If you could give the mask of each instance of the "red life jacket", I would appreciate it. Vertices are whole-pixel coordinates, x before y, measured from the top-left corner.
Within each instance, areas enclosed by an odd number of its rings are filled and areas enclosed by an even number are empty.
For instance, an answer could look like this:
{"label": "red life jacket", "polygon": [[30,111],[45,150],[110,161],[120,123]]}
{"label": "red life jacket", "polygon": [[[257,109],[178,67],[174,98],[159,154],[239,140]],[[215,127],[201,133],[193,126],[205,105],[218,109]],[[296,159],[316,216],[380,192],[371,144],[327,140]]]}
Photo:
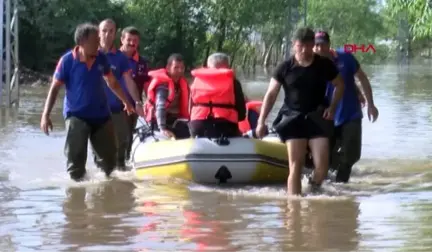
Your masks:
{"label": "red life jacket", "polygon": [[205,120],[210,116],[214,118],[222,118],[234,123],[238,123],[238,113],[235,107],[234,78],[234,70],[228,69],[200,68],[192,71],[192,76],[195,78],[191,86],[191,120]]}
{"label": "red life jacket", "polygon": [[[262,104],[262,101],[250,101],[246,103],[246,115],[248,115],[249,111],[253,111],[257,113],[259,116]],[[244,134],[245,133],[250,130],[251,130],[251,126],[249,120],[250,119],[246,116],[245,120],[242,121],[238,123],[239,128],[240,132]]]}
{"label": "red life jacket", "polygon": [[[156,91],[157,87],[161,84],[168,84],[168,97],[164,108],[168,108],[175,97],[175,85],[172,79],[169,77],[165,68],[160,69],[151,71],[148,74],[152,79],[147,88],[146,93],[147,98],[144,106],[144,110],[146,117],[146,121],[149,122],[155,117],[155,113]],[[178,119],[189,119],[189,91],[187,81],[182,77],[179,82],[180,86],[179,117]]]}

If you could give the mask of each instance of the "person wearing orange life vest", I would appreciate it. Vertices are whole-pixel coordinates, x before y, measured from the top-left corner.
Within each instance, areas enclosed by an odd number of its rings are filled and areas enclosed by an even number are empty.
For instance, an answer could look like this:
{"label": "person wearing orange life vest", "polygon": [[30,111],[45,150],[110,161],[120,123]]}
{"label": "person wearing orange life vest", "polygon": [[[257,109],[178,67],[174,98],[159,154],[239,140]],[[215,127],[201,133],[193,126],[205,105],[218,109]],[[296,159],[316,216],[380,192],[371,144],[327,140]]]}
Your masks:
{"label": "person wearing orange life vest", "polygon": [[144,108],[146,116],[146,120],[154,130],[159,130],[166,136],[170,138],[182,139],[190,137],[187,125],[183,127],[174,127],[174,124],[177,119],[182,119],[189,120],[189,87],[184,75],[185,67],[183,57],[179,54],[173,54],[168,58],[166,68],[151,71],[147,74],[152,78],[147,90],[147,99]]}
{"label": "person wearing orange life vest", "polygon": [[262,105],[262,101],[248,101],[248,99],[246,99],[246,116],[245,120],[239,122],[239,128],[241,132],[241,133],[245,133],[250,130],[254,129],[256,127],[256,123],[259,116],[261,105]]}
{"label": "person wearing orange life vest", "polygon": [[238,126],[238,122],[244,120],[246,116],[245,98],[243,92],[240,82],[236,79],[233,70],[229,68],[229,56],[222,53],[214,53],[208,57],[207,64],[208,68],[202,68],[191,71],[195,79],[191,86],[191,112],[189,126],[192,137],[209,137],[214,138],[222,136],[229,137],[241,136]]}

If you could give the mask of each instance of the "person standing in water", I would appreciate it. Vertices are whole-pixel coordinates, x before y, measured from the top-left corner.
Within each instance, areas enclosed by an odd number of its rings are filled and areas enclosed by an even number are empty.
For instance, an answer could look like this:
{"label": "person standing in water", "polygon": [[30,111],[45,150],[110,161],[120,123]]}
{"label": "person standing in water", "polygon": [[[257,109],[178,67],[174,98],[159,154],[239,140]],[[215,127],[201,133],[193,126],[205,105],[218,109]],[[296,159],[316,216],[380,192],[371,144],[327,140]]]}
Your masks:
{"label": "person standing in water", "polygon": [[[344,80],[345,86],[345,90],[342,98],[338,104],[335,113],[334,120],[335,130],[330,142],[330,146],[331,156],[338,156],[337,160],[332,160],[332,167],[337,171],[336,182],[348,182],[351,174],[353,165],[361,158],[362,136],[362,121],[363,115],[361,102],[358,98],[359,94],[355,81],[356,76],[359,81],[365,97],[367,105],[367,112],[369,120],[375,122],[378,117],[378,110],[374,103],[372,89],[368,78],[366,74],[362,69],[359,63],[351,53],[347,53],[342,50],[331,51],[330,46],[330,37],[328,33],[324,31],[320,31],[315,34],[315,43],[314,52],[320,55],[328,58],[335,62]],[[330,82],[327,87],[327,96],[330,100],[333,95],[334,87]],[[340,154],[336,155],[332,154],[337,152],[340,148]]]}
{"label": "person standing in water", "polygon": [[[118,80],[130,103],[135,104],[135,109],[138,116],[144,116],[142,99],[139,94],[137,87],[131,75],[131,70],[128,59],[121,51],[116,49],[114,43],[116,32],[116,25],[114,21],[110,19],[104,19],[99,25],[100,50],[105,53],[110,63],[111,69],[114,75]],[[116,166],[118,170],[122,171],[126,170],[126,159],[130,141],[130,132],[129,117],[123,109],[122,102],[113,92],[108,86],[104,86],[112,114],[112,119],[114,124],[117,142],[117,162]],[[100,166],[101,161],[98,156],[95,155],[95,162]]]}
{"label": "person standing in water", "polygon": [[[121,33],[121,44],[120,51],[124,53],[128,58],[129,62],[132,72],[132,78],[134,79],[138,92],[139,97],[142,101],[143,92],[147,88],[150,78],[148,75],[148,60],[144,57],[140,55],[138,51],[140,40],[140,34],[137,28],[132,26],[128,26],[123,29]],[[137,123],[138,118],[138,114],[132,114],[128,116],[129,132],[129,143],[127,151],[126,158],[128,161],[130,158],[131,150],[133,138],[133,133]]]}
{"label": "person standing in water", "polygon": [[67,170],[71,178],[76,181],[80,181],[84,179],[86,172],[87,147],[89,139],[95,154],[100,160],[100,166],[108,178],[116,165],[116,143],[111,113],[103,86],[108,85],[123,103],[124,109],[129,113],[134,113],[134,109],[111,70],[109,61],[105,54],[98,50],[99,45],[98,26],[88,23],[77,26],[74,37],[77,46],[62,56],[58,62],[47,97],[41,119],[41,130],[48,135],[53,126],[50,118],[50,114],[57,98],[60,88],[64,86],[66,90],[64,101],[63,113],[66,125],[66,138],[64,151],[67,161]]}
{"label": "person standing in water", "polygon": [[[263,100],[263,104],[256,128],[256,135],[260,138],[264,137],[266,129],[265,122],[275,102],[281,87],[283,88],[285,95],[283,104],[273,125],[281,140],[286,143],[289,162],[289,175],[287,183],[287,191],[289,195],[301,195],[301,177],[308,145],[311,151],[316,169],[310,182],[314,189],[319,187],[326,177],[329,165],[329,138],[333,125],[332,119],[338,103],[343,94],[344,86],[343,80],[335,64],[327,58],[314,54],[313,50],[315,39],[314,32],[308,28],[301,28],[294,32],[293,41],[294,54],[277,66]],[[326,103],[325,96],[327,81],[332,81],[335,87],[333,98],[330,103]]]}

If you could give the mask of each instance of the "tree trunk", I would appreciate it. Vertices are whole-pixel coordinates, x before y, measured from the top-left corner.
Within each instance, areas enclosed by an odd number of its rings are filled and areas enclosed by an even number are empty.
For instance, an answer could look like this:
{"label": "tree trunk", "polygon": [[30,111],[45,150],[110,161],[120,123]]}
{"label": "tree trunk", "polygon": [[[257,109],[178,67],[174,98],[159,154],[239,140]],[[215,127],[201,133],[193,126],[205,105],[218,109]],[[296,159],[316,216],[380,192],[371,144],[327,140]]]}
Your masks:
{"label": "tree trunk", "polygon": [[273,63],[273,66],[277,65],[279,62],[279,61],[281,54],[281,46],[282,42],[279,38],[278,41],[276,44],[276,50],[275,50],[276,52]]}
{"label": "tree trunk", "polygon": [[246,65],[248,60],[248,55],[247,51],[246,51],[243,56],[242,63],[243,64],[241,64],[244,69]]}
{"label": "tree trunk", "polygon": [[252,59],[252,69],[254,75],[256,73],[257,59],[256,55],[254,55]]}
{"label": "tree trunk", "polygon": [[240,48],[241,47],[241,43],[239,43],[240,39],[240,36],[243,30],[243,28],[244,27],[240,26],[237,31],[235,35],[234,42],[234,47],[235,45],[233,52],[231,54],[231,58],[230,67],[232,67],[233,66],[236,54]]}
{"label": "tree trunk", "polygon": [[264,59],[264,67],[268,67],[270,64],[272,50],[274,46],[275,42],[276,41],[272,41],[269,47],[266,55]]}
{"label": "tree trunk", "polygon": [[217,32],[218,32],[218,38],[216,46],[216,50],[219,52],[222,51],[224,42],[225,42],[226,34],[226,19],[223,17],[221,17],[219,21]]}
{"label": "tree trunk", "polygon": [[268,47],[267,48],[268,43],[265,41],[263,41],[262,45],[263,49],[262,51],[260,47],[260,51],[261,53],[260,57],[261,61],[261,65],[264,65],[265,56],[267,55]]}
{"label": "tree trunk", "polygon": [[210,43],[207,43],[205,54],[205,56],[202,63],[202,66],[205,67],[207,66],[207,58],[208,58],[210,54],[210,50],[211,48]]}

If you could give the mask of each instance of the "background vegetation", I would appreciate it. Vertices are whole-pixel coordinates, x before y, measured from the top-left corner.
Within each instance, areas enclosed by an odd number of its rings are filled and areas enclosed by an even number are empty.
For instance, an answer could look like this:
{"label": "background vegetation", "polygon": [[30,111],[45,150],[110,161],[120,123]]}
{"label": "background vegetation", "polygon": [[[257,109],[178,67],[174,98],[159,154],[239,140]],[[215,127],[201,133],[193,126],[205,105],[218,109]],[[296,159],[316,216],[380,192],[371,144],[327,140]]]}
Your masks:
{"label": "background vegetation", "polygon": [[375,0],[306,0],[278,0],[116,0],[22,0],[20,18],[20,58],[24,67],[41,72],[51,72],[59,56],[73,45],[73,32],[77,24],[88,21],[96,23],[105,18],[112,18],[117,22],[119,29],[129,25],[135,25],[142,33],[140,52],[150,59],[152,68],[164,65],[167,56],[176,51],[184,55],[189,66],[200,65],[209,53],[215,51],[222,51],[230,54],[236,67],[251,68],[262,66],[273,66],[283,59],[285,35],[290,33],[290,27],[303,24],[303,19],[299,18],[295,21],[288,21],[290,7],[298,10],[297,16],[301,17],[306,12],[307,26],[316,29],[325,29],[331,33],[333,46],[337,47],[347,43],[366,44],[373,44],[377,50],[377,54],[365,53],[355,55],[365,61],[398,60],[399,55],[407,55],[411,58],[422,55],[430,56],[430,46],[432,31],[432,9],[428,0],[388,0],[384,2]]}

